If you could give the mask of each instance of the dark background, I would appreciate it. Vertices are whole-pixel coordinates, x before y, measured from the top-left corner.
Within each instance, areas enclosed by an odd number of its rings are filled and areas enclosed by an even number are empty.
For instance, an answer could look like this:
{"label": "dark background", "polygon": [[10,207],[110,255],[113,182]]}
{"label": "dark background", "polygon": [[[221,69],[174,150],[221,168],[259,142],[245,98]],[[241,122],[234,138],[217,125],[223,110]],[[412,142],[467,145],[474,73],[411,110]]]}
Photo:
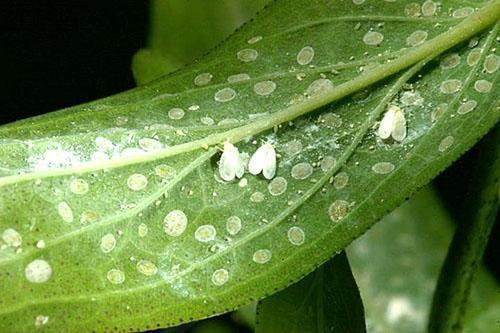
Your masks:
{"label": "dark background", "polygon": [[0,2],[0,64],[1,68],[0,109],[0,124],[52,111],[110,95],[134,87],[134,82],[130,67],[132,56],[137,50],[145,45],[148,17],[148,1],[38,1],[4,1]]}
{"label": "dark background", "polygon": [[[132,55],[146,43],[148,12],[148,1],[0,1],[0,65],[1,69],[0,106],[0,124],[56,110],[120,92],[135,86],[130,67]],[[468,177],[468,167],[474,158],[474,152],[470,152],[450,169],[437,178],[436,182],[447,205],[451,208],[464,205],[465,192],[461,186]],[[500,231],[498,222],[488,247],[485,257],[488,266],[495,274],[498,280],[500,273],[497,252]]]}

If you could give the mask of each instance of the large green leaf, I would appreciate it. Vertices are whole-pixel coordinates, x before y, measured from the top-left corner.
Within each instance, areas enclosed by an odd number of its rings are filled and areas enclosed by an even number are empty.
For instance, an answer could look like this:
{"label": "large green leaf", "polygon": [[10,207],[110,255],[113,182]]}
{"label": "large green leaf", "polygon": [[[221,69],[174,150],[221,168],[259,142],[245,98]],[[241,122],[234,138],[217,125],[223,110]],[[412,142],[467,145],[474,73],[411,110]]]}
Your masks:
{"label": "large green leaf", "polygon": [[345,252],[342,252],[300,281],[284,290],[269,297],[260,302],[257,309],[256,328],[255,333],[276,333],[325,332],[340,333],[349,332],[353,333],[366,332],[363,306],[358,289],[350,268]]}
{"label": "large green leaf", "polygon": [[[431,17],[427,6],[423,17],[411,2],[349,1],[278,1],[198,63],[140,88],[106,99],[8,125],[0,129],[0,228],[5,239],[0,254],[0,330],[26,332],[38,327],[44,331],[125,331],[170,326],[228,311],[285,288],[345,246],[470,147],[498,121],[498,57],[494,55],[497,27],[483,32],[471,42],[461,43],[498,21],[500,1],[496,0],[464,20],[461,16],[469,2],[447,1]],[[279,152],[277,180],[271,182],[246,173],[244,181],[225,183],[217,176],[218,145],[227,139],[237,144],[240,151],[252,154],[262,141],[270,141]],[[376,135],[376,124],[389,103],[401,106],[408,121],[408,136],[400,143],[382,142]],[[187,228],[178,237],[164,231],[164,219],[174,211],[182,211],[187,217]],[[216,231],[215,239],[203,243],[193,236],[201,225],[212,225]],[[414,43],[417,30],[427,31],[429,42],[409,48]],[[308,45],[315,50],[313,60],[301,56],[299,65],[296,55]],[[463,99],[478,102],[473,111],[464,114]],[[450,54],[435,62],[429,59],[454,46]],[[253,255],[263,249],[269,262]],[[446,93],[460,80],[460,90]],[[241,221],[242,229],[236,234],[235,221]],[[392,75],[416,63],[414,67],[399,75]],[[184,108],[183,114],[171,108]]]}

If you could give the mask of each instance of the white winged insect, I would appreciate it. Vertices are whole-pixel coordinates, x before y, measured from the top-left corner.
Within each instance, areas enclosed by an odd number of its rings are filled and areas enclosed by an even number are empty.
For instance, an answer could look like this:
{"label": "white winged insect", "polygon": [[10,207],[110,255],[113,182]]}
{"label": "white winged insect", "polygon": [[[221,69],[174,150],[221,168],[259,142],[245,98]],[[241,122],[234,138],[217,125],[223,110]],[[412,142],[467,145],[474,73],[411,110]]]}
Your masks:
{"label": "white winged insect", "polygon": [[406,121],[404,113],[399,106],[391,105],[383,117],[378,130],[378,135],[381,139],[385,140],[391,137],[396,141],[400,142],[403,141],[407,134],[406,127]]}
{"label": "white winged insect", "polygon": [[248,165],[248,169],[251,174],[256,175],[262,172],[263,176],[267,179],[271,179],[275,176],[276,172],[276,153],[274,147],[269,143],[265,143],[259,147],[255,153],[251,157]]}
{"label": "white winged insect", "polygon": [[225,181],[231,181],[236,178],[241,178],[244,173],[244,165],[242,159],[238,150],[234,145],[229,142],[225,142],[223,146],[223,152],[219,161],[219,173],[221,178]]}

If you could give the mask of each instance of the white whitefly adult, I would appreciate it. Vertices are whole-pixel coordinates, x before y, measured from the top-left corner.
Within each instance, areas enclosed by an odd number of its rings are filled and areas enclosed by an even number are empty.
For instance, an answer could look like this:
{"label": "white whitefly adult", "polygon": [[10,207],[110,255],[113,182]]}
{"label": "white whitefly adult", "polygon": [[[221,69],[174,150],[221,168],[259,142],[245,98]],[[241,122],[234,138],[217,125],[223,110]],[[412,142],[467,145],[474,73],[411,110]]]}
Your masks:
{"label": "white whitefly adult", "polygon": [[407,134],[406,127],[406,121],[404,113],[398,106],[391,105],[388,110],[385,114],[379,126],[378,135],[381,139],[385,140],[392,136],[393,139],[399,142],[403,141]]}
{"label": "white whitefly adult", "polygon": [[240,178],[244,175],[244,165],[242,159],[238,150],[234,145],[229,142],[225,142],[223,146],[223,152],[219,161],[219,173],[221,178],[225,181],[231,181],[235,179],[235,177]]}
{"label": "white whitefly adult", "polygon": [[251,174],[256,175],[262,172],[263,176],[267,179],[271,179],[275,176],[276,172],[276,153],[274,147],[269,143],[265,143],[259,147],[249,160],[248,169]]}

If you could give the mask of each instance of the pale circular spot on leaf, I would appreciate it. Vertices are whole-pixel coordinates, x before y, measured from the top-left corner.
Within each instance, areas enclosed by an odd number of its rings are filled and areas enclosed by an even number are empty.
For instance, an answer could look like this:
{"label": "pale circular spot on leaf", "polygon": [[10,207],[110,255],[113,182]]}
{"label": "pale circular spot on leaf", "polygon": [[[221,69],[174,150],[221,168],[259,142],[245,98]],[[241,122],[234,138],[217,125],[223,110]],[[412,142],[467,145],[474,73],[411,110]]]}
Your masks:
{"label": "pale circular spot on leaf", "polygon": [[481,80],[477,80],[474,84],[474,89],[479,93],[487,93],[491,91],[492,87],[492,83],[486,80],[482,79]]}
{"label": "pale circular spot on leaf", "polygon": [[253,88],[255,93],[258,95],[264,96],[269,95],[276,89],[276,84],[272,81],[263,81],[255,84]]}
{"label": "pale circular spot on leaf", "polygon": [[245,49],[238,51],[237,56],[238,59],[243,62],[251,62],[256,60],[258,56],[258,52],[254,49]]}
{"label": "pale circular spot on leaf", "polygon": [[336,189],[341,189],[347,186],[349,179],[349,175],[345,172],[340,172],[334,177],[334,181],[333,184]]}
{"label": "pale circular spot on leaf", "polygon": [[384,38],[383,34],[373,31],[369,31],[364,35],[363,40],[363,42],[368,45],[373,46],[377,46],[381,44],[383,42]]}
{"label": "pale circular spot on leaf", "polygon": [[179,210],[174,210],[169,213],[165,216],[163,223],[164,230],[166,234],[173,237],[177,237],[181,235],[185,230],[187,226],[188,221],[187,217],[183,211]]}
{"label": "pale circular spot on leaf", "polygon": [[287,186],[287,180],[283,177],[276,177],[269,183],[268,188],[268,190],[272,196],[277,196],[281,195],[286,192]]}
{"label": "pale circular spot on leaf", "polygon": [[293,179],[301,180],[305,179],[312,175],[313,171],[313,168],[310,163],[306,162],[301,162],[292,167],[291,171],[291,175]]}
{"label": "pale circular spot on leaf", "polygon": [[254,262],[260,264],[264,264],[270,261],[272,257],[272,254],[270,250],[266,249],[260,249],[256,251],[255,251],[252,258]]}
{"label": "pale circular spot on leaf", "polygon": [[109,253],[115,248],[116,244],[116,239],[114,235],[110,233],[108,233],[101,238],[100,247],[101,251],[105,253]]}
{"label": "pale circular spot on leaf", "polygon": [[294,245],[298,246],[302,245],[305,241],[305,233],[300,227],[294,226],[287,231],[287,237],[290,243]]}
{"label": "pale circular spot on leaf", "polygon": [[389,162],[378,162],[372,166],[372,170],[374,173],[381,174],[387,174],[392,172],[395,168],[394,164],[393,164]]}
{"label": "pale circular spot on leaf", "polygon": [[144,175],[140,174],[133,174],[127,178],[127,185],[131,191],[138,191],[142,190],[147,187],[148,182],[147,178]]}
{"label": "pale circular spot on leaf", "polygon": [[51,278],[52,274],[52,269],[50,265],[46,260],[40,259],[35,259],[26,266],[25,271],[25,276],[28,281],[32,283],[42,283],[47,282]]}
{"label": "pale circular spot on leaf", "polygon": [[236,97],[236,91],[231,88],[227,87],[217,91],[214,96],[215,101],[220,102],[228,102],[232,100]]}
{"label": "pale circular spot on leaf", "polygon": [[454,141],[454,137],[452,136],[448,136],[444,138],[443,138],[439,144],[438,149],[441,152],[443,152],[447,150],[453,145]]}
{"label": "pale circular spot on leaf", "polygon": [[195,239],[201,242],[209,242],[214,240],[216,236],[216,230],[214,226],[212,225],[203,225],[199,227],[198,227],[195,232]]}
{"label": "pale circular spot on leaf", "polygon": [[213,284],[217,286],[221,286],[225,284],[229,279],[229,273],[226,269],[220,268],[222,269],[217,269],[217,270],[213,272],[212,277],[211,279]]}
{"label": "pale circular spot on leaf", "polygon": [[417,46],[423,44],[426,40],[428,36],[428,33],[425,31],[421,30],[417,30],[408,36],[406,40],[407,45],[412,47]]}
{"label": "pale circular spot on leaf", "polygon": [[149,276],[155,275],[158,271],[158,269],[156,265],[152,262],[148,260],[139,260],[136,265],[137,271],[142,274]]}
{"label": "pale circular spot on leaf", "polygon": [[315,53],[313,48],[311,46],[307,46],[303,48],[302,48],[297,55],[297,57],[296,59],[298,64],[304,66],[302,65],[307,65],[313,60],[314,56]]}
{"label": "pale circular spot on leaf", "polygon": [[124,272],[118,269],[112,269],[108,271],[106,276],[109,282],[113,284],[122,284],[125,280],[125,276]]}
{"label": "pale circular spot on leaf", "polygon": [[233,236],[239,233],[242,227],[242,223],[240,218],[237,216],[230,216],[226,221],[226,229],[229,234]]}
{"label": "pale circular spot on leaf", "polygon": [[457,113],[462,115],[465,114],[466,114],[474,110],[476,107],[478,103],[474,100],[470,100],[460,105],[457,111]]}
{"label": "pale circular spot on leaf", "polygon": [[73,179],[70,184],[70,188],[71,192],[78,195],[82,195],[87,193],[89,189],[89,185],[88,184],[84,179],[78,178],[77,179]]}
{"label": "pale circular spot on leaf", "polygon": [[184,110],[181,108],[176,107],[169,110],[168,113],[169,118],[173,120],[179,120],[183,118],[185,114]]}
{"label": "pale circular spot on leaf", "polygon": [[344,218],[347,214],[349,210],[349,206],[350,206],[348,202],[344,200],[335,200],[330,206],[328,210],[328,213],[330,218],[333,222],[337,222]]}
{"label": "pale circular spot on leaf", "polygon": [[194,78],[194,84],[198,86],[202,86],[206,85],[212,81],[213,75],[210,73],[201,73]]}
{"label": "pale circular spot on leaf", "polygon": [[461,90],[462,86],[462,82],[460,80],[454,79],[450,79],[442,82],[440,86],[440,91],[445,94],[452,94],[457,92]]}

